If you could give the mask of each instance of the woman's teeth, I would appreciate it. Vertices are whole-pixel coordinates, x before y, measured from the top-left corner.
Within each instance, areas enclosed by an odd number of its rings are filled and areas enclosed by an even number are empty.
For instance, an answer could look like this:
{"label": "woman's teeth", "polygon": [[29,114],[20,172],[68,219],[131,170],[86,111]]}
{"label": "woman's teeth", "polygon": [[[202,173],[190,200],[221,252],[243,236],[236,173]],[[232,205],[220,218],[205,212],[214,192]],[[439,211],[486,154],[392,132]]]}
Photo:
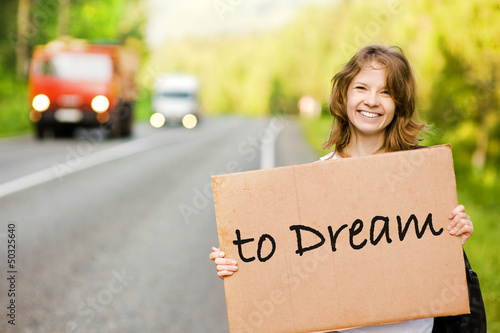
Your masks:
{"label": "woman's teeth", "polygon": [[377,113],[373,113],[365,111],[359,111],[362,115],[368,117],[373,118],[381,116],[381,115]]}

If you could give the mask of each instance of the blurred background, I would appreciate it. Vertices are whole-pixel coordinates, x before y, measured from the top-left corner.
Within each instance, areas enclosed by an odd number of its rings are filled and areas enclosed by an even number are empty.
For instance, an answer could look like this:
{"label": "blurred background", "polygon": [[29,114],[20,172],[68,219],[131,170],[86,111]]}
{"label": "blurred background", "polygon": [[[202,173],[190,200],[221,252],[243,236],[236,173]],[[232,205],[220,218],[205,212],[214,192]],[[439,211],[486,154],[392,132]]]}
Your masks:
{"label": "blurred background", "polygon": [[[170,282],[173,288],[163,292],[179,306],[165,305],[169,320],[159,325],[160,318],[143,314],[143,319],[156,322],[145,331],[200,332],[222,332],[227,329],[222,286],[207,259],[211,245],[218,245],[210,193],[210,174],[247,170],[259,168],[252,136],[260,143],[271,116],[288,119],[277,143],[293,157],[283,157],[276,165],[310,162],[327,153],[320,148],[332,123],[327,107],[332,77],[364,44],[398,45],[405,51],[417,75],[420,118],[430,124],[423,145],[452,143],[459,199],[474,222],[475,234],[465,247],[474,270],[479,274],[491,332],[500,332],[500,223],[500,176],[497,170],[500,162],[500,3],[495,0],[452,1],[350,0],[240,1],[88,0],[13,0],[0,3],[0,164],[0,185],[43,170],[52,170],[49,182],[34,189],[7,192],[0,200],[3,222],[0,236],[5,235],[8,221],[19,223],[19,240],[26,272],[32,263],[36,273],[64,251],[66,267],[53,267],[43,275],[41,289],[31,294],[38,299],[17,310],[22,331],[89,331],[142,331],[120,317],[134,309],[116,305],[142,301],[125,286],[123,293],[106,293],[106,286],[125,266],[134,272],[130,284],[143,287],[166,283],[159,277],[184,268],[184,272]],[[55,40],[83,40],[90,44],[120,45],[136,55],[133,133],[130,137],[107,141],[97,134],[88,134],[56,140],[38,141],[31,111],[32,96],[29,90],[30,63],[35,47]],[[155,82],[162,74],[184,72],[197,78],[198,126],[153,128]],[[87,157],[138,141],[156,153],[148,157],[124,154],[105,165],[90,179],[77,172]],[[202,249],[162,270],[157,265],[167,256],[178,256],[190,242],[174,246],[171,234],[189,236],[189,232],[207,236]],[[185,263],[197,259],[212,278],[192,281],[200,289],[187,295],[173,287],[193,272]],[[136,266],[136,261],[116,265],[116,258],[137,258],[145,242],[159,246],[146,255],[148,266]],[[80,280],[78,286],[68,284],[64,303],[64,292],[52,290],[51,273],[59,272],[64,279]],[[197,314],[205,326],[183,326],[193,306],[210,306],[210,314]],[[39,309],[52,296],[56,316],[63,326],[53,326],[52,316]],[[137,244],[120,252],[109,243],[116,236]],[[158,270],[156,278],[141,278],[143,272],[155,266]],[[71,261],[73,249],[82,255],[79,265]],[[111,202],[96,199],[97,192],[116,199]],[[40,280],[26,278],[21,290]],[[304,150],[295,149],[297,137],[304,142]],[[116,164],[123,160],[131,168],[124,171]],[[129,179],[139,173],[149,174],[151,178]],[[83,289],[89,279],[95,282],[93,289]],[[169,303],[169,299],[157,299],[157,305]],[[86,251],[94,251],[91,260],[85,258]],[[109,185],[111,175],[122,177]],[[87,217],[89,210],[98,210],[99,214]],[[85,250],[85,244],[93,244],[94,250]],[[145,164],[155,165],[155,175]],[[146,184],[161,185],[152,191]],[[214,284],[216,289],[200,298]],[[103,223],[117,223],[112,227],[102,227]],[[161,238],[148,238],[148,231]],[[1,304],[7,299],[2,291]],[[193,170],[204,162],[202,170]],[[34,250],[41,256],[32,258]]]}

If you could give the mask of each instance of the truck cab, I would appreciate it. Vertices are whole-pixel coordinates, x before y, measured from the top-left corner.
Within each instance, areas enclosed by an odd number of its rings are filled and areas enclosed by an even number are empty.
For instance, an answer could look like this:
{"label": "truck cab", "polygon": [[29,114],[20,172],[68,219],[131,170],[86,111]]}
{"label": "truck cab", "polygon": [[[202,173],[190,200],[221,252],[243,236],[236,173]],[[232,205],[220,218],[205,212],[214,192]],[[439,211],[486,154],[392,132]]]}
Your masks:
{"label": "truck cab", "polygon": [[31,106],[30,119],[34,122],[36,136],[41,139],[47,131],[52,131],[55,136],[70,135],[76,127],[102,127],[110,137],[130,136],[132,132],[133,106],[136,95],[135,82],[135,75],[138,64],[137,60],[118,45],[92,45],[82,41],[55,41],[43,46],[36,47],[30,64],[29,87],[29,98]]}

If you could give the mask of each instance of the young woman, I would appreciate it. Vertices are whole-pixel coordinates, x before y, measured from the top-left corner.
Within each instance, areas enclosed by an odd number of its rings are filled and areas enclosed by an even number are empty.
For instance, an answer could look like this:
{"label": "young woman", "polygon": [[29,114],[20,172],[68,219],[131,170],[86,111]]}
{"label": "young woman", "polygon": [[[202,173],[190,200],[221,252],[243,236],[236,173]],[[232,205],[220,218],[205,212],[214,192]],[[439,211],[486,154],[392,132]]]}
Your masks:
{"label": "young woman", "polygon": [[[419,140],[418,135],[426,125],[417,121],[416,100],[416,85],[412,68],[400,48],[371,45],[363,48],[334,76],[330,104],[330,111],[334,119],[329,138],[323,148],[334,148],[333,152],[321,158],[321,160],[340,158],[357,157],[388,152],[413,149],[418,147]],[[350,333],[397,332],[432,332],[434,318],[427,318],[397,323],[359,328],[345,331]],[[473,225],[463,206],[459,205],[450,212],[448,228],[450,234],[461,237],[463,245],[473,233]],[[224,253],[213,247],[209,259],[214,260],[219,277],[224,278],[232,275],[238,269],[236,260],[226,258]]]}

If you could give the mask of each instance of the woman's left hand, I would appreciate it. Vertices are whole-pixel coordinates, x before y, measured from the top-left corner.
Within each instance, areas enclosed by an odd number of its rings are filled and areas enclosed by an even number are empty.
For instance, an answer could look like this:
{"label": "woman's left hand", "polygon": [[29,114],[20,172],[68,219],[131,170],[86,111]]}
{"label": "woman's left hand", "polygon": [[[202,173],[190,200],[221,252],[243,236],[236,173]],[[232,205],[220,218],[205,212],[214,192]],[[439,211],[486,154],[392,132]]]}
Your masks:
{"label": "woman's left hand", "polygon": [[465,213],[465,209],[463,205],[460,205],[453,209],[449,216],[450,222],[447,228],[451,235],[461,236],[462,240],[463,245],[470,237],[474,231],[472,222],[469,216]]}

